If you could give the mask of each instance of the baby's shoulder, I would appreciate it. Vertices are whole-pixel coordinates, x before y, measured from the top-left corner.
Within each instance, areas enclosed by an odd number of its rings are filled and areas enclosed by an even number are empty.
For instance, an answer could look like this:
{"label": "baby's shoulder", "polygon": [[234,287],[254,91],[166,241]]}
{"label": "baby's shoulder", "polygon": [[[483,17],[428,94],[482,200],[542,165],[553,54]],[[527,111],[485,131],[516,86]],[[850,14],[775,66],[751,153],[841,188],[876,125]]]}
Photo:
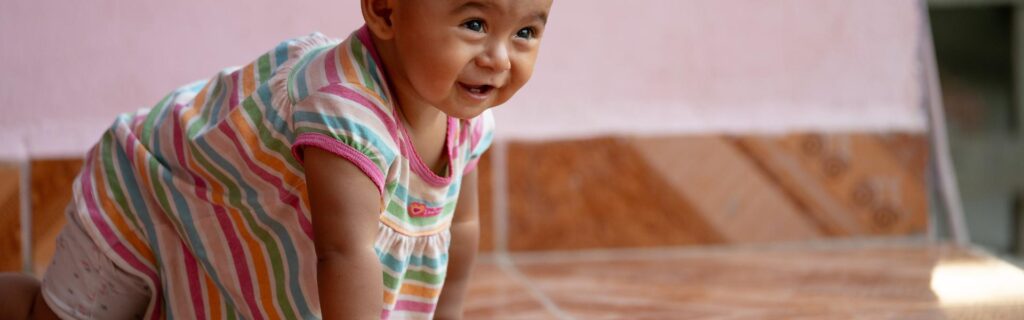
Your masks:
{"label": "baby's shoulder", "polygon": [[354,36],[344,41],[329,43],[316,47],[307,49],[301,56],[296,57],[295,65],[288,71],[287,84],[288,95],[295,104],[314,94],[354,94],[364,98],[375,105],[384,106],[388,105],[387,90],[382,80],[383,76],[371,59],[369,54]]}

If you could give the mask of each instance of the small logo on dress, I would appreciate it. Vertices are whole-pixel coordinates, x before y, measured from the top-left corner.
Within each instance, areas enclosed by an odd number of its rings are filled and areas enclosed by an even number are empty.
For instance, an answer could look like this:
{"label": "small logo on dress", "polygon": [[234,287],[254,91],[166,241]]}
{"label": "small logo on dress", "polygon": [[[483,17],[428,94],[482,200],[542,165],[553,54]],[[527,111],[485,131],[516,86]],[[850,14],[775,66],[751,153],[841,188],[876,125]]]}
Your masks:
{"label": "small logo on dress", "polygon": [[442,209],[441,207],[429,207],[422,203],[418,202],[412,202],[408,208],[408,213],[410,217],[422,218],[423,217],[431,217],[436,216],[440,214]]}

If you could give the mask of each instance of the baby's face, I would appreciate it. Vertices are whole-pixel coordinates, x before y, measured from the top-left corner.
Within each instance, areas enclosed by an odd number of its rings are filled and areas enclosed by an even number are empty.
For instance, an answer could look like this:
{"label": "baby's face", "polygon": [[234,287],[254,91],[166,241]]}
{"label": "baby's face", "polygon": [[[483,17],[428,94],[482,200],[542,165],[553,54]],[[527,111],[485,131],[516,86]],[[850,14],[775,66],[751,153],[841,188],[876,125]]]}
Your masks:
{"label": "baby's face", "polygon": [[531,77],[552,0],[406,0],[396,2],[393,18],[396,50],[401,69],[415,93],[425,102],[454,117],[468,119],[476,116],[487,109],[504,103],[516,93]]}

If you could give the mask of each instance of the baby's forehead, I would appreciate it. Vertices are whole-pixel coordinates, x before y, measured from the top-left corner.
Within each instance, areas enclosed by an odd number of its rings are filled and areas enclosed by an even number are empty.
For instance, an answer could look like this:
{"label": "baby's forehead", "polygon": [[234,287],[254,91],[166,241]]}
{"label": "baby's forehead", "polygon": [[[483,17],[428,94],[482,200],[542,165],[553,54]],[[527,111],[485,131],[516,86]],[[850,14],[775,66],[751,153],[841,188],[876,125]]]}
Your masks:
{"label": "baby's forehead", "polygon": [[464,12],[489,12],[498,13],[508,16],[520,16],[541,15],[546,18],[547,13],[550,9],[553,0],[398,0],[404,4],[423,5],[431,6],[437,9],[442,9],[439,13],[456,14]]}

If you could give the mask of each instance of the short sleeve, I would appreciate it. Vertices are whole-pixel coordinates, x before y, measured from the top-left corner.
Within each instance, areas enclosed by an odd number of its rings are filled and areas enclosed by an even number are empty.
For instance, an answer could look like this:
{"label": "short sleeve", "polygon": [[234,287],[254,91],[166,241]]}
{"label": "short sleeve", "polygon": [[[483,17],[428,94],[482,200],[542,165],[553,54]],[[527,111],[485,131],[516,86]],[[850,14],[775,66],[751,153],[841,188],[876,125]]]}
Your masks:
{"label": "short sleeve", "polygon": [[366,97],[359,89],[340,84],[332,84],[306,97],[294,105],[290,117],[293,128],[294,138],[291,149],[294,156],[298,161],[303,162],[302,150],[306,147],[315,147],[331,153],[350,161],[371,179],[381,192],[383,192],[388,169],[400,153],[394,124],[385,108]]}
{"label": "short sleeve", "polygon": [[493,142],[495,125],[493,115],[491,111],[487,110],[477,117],[471,120],[469,126],[469,149],[467,163],[462,174],[467,174],[475,170],[480,158],[489,148]]}

